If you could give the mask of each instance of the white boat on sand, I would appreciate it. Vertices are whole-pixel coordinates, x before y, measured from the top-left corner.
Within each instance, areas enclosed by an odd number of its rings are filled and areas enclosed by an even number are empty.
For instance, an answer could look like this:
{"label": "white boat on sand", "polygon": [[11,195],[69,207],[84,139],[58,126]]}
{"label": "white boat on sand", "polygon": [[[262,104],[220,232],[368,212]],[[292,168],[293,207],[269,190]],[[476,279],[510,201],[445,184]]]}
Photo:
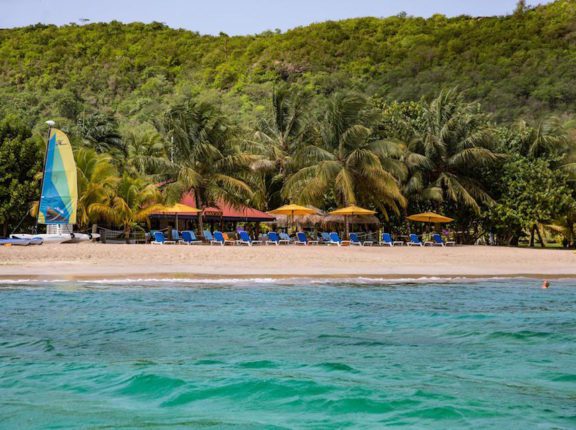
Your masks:
{"label": "white boat on sand", "polygon": [[15,234],[11,235],[11,238],[16,239],[30,240],[37,239],[41,239],[44,244],[74,243],[84,242],[98,239],[101,235],[97,234],[73,233],[62,233],[60,234]]}

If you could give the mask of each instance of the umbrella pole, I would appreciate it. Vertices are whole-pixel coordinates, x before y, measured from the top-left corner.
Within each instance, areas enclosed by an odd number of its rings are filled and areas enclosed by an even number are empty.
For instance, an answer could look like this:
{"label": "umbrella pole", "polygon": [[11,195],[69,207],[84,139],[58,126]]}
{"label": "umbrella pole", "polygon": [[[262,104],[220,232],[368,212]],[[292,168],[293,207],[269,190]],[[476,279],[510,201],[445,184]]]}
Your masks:
{"label": "umbrella pole", "polygon": [[346,238],[349,239],[349,220],[347,214],[345,217],[345,224],[346,234]]}

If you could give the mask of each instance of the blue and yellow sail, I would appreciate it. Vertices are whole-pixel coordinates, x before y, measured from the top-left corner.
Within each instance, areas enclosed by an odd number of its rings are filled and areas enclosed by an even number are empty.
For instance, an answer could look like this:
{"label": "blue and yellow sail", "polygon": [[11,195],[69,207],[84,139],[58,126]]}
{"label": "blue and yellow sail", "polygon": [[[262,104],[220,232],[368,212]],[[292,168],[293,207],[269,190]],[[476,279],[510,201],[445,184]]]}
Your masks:
{"label": "blue and yellow sail", "polygon": [[42,188],[42,192],[39,205],[38,224],[76,224],[76,217],[78,192],[77,191],[77,173],[71,145],[69,140],[65,133],[57,129],[51,129],[47,149]]}

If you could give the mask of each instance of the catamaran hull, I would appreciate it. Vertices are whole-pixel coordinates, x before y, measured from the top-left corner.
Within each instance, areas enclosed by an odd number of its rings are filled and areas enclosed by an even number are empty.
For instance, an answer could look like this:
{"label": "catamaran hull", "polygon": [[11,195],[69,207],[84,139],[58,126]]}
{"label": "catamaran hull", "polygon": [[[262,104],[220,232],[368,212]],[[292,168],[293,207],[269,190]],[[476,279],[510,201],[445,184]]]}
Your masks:
{"label": "catamaran hull", "polygon": [[31,240],[35,243],[29,243],[32,244],[41,244],[42,242],[48,244],[73,243],[76,243],[94,240],[98,239],[101,235],[97,234],[71,233],[64,233],[62,234],[39,234],[35,235],[27,234],[15,234],[11,235],[12,240],[13,239]]}
{"label": "catamaran hull", "polygon": [[76,243],[95,240],[100,238],[100,234],[90,234],[78,233],[74,233],[73,235],[74,237],[67,241],[62,243]]}
{"label": "catamaran hull", "polygon": [[63,243],[72,239],[72,234],[39,234],[35,235],[25,234],[14,234],[10,237],[14,239],[32,240],[36,238],[41,239],[43,243],[50,244],[56,244]]}
{"label": "catamaran hull", "polygon": [[38,238],[25,239],[17,238],[10,238],[8,239],[0,239],[0,246],[23,246],[36,245],[40,245],[43,243],[42,239]]}

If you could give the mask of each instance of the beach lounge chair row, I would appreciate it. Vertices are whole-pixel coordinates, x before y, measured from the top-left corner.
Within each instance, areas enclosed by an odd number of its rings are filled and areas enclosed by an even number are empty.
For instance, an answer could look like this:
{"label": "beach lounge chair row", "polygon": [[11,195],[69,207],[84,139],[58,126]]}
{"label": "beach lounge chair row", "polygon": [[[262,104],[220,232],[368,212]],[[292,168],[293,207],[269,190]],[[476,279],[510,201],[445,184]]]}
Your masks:
{"label": "beach lounge chair row", "polygon": [[409,246],[443,246],[441,247],[450,246],[454,246],[457,244],[453,241],[444,241],[440,234],[432,234],[432,241],[422,242],[419,237],[415,234],[410,234],[410,241],[406,243]]}
{"label": "beach lounge chair row", "polygon": [[[230,238],[224,233],[217,231],[213,233],[209,231],[204,231],[204,238],[211,245],[218,245],[222,246],[231,245],[243,245],[250,246],[266,244],[278,246],[282,244],[309,245],[316,245],[321,244],[340,246],[370,246],[374,245],[374,241],[361,241],[356,233],[350,233],[350,240],[342,240],[336,232],[328,233],[321,233],[321,241],[309,239],[307,235],[303,232],[298,232],[294,240],[285,233],[269,232],[265,241],[257,240],[252,239],[247,231],[239,231],[239,239],[235,240]],[[203,242],[198,239],[193,231],[183,231],[180,235],[175,229],[172,233],[172,240],[167,240],[164,233],[157,231],[153,233],[153,239],[152,244],[173,244],[178,243],[188,245],[202,244]],[[438,234],[434,234],[431,241],[422,242],[417,234],[410,234],[410,240],[405,244],[409,246],[455,246],[455,241],[446,241]],[[403,241],[394,240],[390,233],[383,233],[378,245],[391,247],[404,245]]]}

